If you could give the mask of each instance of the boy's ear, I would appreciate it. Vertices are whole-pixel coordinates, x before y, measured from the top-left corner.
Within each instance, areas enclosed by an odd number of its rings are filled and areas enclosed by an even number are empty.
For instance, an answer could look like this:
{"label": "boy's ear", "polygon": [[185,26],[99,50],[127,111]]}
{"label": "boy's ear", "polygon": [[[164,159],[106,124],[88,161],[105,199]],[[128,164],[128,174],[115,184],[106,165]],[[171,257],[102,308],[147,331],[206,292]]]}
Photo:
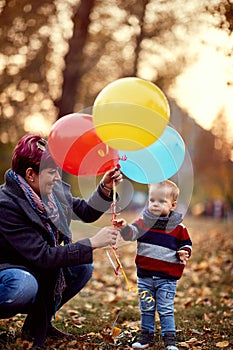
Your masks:
{"label": "boy's ear", "polygon": [[176,208],[177,202],[178,201],[174,201],[173,200],[172,205],[171,211],[172,211]]}

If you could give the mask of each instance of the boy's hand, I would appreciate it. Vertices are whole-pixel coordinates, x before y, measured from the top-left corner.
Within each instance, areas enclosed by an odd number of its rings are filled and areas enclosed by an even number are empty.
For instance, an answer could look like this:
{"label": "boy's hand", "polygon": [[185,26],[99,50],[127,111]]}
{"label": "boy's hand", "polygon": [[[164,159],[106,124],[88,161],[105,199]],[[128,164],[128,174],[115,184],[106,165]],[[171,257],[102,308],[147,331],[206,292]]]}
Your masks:
{"label": "boy's hand", "polygon": [[178,254],[181,261],[183,261],[183,262],[186,266],[186,264],[189,258],[189,253],[185,250],[180,250],[176,252],[178,253],[176,254]]}
{"label": "boy's hand", "polygon": [[112,220],[112,222],[115,227],[122,228],[126,227],[127,223],[125,219],[121,218],[120,219],[116,219]]}

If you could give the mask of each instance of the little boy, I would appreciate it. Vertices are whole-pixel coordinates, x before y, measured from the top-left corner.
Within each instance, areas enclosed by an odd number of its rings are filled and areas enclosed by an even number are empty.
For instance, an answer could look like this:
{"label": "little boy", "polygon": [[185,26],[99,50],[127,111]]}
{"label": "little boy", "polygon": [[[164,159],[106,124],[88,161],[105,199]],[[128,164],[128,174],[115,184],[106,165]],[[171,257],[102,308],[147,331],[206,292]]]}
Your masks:
{"label": "little boy", "polygon": [[131,241],[137,240],[137,253],[136,260],[138,283],[138,294],[140,303],[141,321],[141,333],[138,339],[132,344],[132,348],[139,349],[143,349],[152,345],[154,339],[155,325],[155,313],[157,309],[159,315],[161,328],[161,334],[166,350],[178,350],[175,344],[176,334],[174,315],[174,301],[176,290],[177,280],[181,278],[185,265],[191,254],[192,248],[192,243],[187,230],[182,223],[182,215],[174,210],[176,206],[179,193],[179,189],[175,183],[169,180],[158,183],[149,185],[149,200],[148,205],[143,212],[143,217],[139,219],[130,225],[123,219],[118,219],[113,223],[121,229],[121,234],[124,240]]}

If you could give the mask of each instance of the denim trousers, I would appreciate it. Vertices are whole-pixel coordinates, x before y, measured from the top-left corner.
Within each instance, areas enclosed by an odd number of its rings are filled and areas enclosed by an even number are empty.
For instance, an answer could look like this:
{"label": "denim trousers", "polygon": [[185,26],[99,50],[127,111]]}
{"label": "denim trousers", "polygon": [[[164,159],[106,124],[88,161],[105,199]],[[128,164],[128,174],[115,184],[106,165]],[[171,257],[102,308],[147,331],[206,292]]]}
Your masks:
{"label": "denim trousers", "polygon": [[157,310],[159,316],[161,328],[161,334],[163,337],[165,333],[170,332],[176,332],[174,316],[174,297],[175,299],[177,281],[165,279],[155,276],[151,277],[138,277],[138,291],[139,301],[141,316],[141,328],[149,331],[149,333],[155,333],[155,314]]}
{"label": "denim trousers", "polygon": [[[30,311],[31,306],[35,301],[38,290],[38,284],[36,279],[33,275],[26,271],[18,268],[7,268],[9,269],[0,270],[0,319],[12,317],[19,313],[26,314]],[[71,274],[66,282],[67,286],[63,294],[61,303],[59,308],[78,293],[86,284],[92,276],[94,267],[93,264],[84,264],[69,268],[71,272]]]}

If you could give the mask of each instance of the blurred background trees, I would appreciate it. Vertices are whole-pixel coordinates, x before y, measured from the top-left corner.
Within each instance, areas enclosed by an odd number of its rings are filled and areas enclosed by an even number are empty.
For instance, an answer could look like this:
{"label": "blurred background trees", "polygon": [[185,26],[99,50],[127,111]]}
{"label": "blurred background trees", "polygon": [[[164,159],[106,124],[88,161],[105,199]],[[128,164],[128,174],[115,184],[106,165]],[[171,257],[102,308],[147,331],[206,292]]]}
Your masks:
{"label": "blurred background trees", "polygon": [[[224,0],[220,2],[216,0],[185,1],[179,0],[111,0],[2,0],[0,4],[0,43],[1,47],[0,60],[0,100],[1,108],[0,121],[1,183],[5,171],[10,165],[10,155],[13,147],[19,138],[26,132],[38,132],[47,136],[51,125],[59,118],[69,113],[83,111],[90,111],[97,94],[110,82],[122,77],[137,76],[154,82],[169,96],[171,88],[185,67],[196,61],[197,53],[192,49],[198,38],[193,34],[204,28],[214,27],[225,31],[231,36],[233,25],[233,5],[231,0]],[[194,200],[202,200],[210,196],[222,196],[233,204],[231,190],[233,186],[232,155],[232,141],[226,137],[227,127],[224,117],[224,110],[215,120],[211,132],[202,129],[185,113],[176,108],[176,101],[171,99],[172,110],[176,110],[171,120],[184,139],[193,161],[195,181]],[[232,52],[225,52],[230,56]]]}

